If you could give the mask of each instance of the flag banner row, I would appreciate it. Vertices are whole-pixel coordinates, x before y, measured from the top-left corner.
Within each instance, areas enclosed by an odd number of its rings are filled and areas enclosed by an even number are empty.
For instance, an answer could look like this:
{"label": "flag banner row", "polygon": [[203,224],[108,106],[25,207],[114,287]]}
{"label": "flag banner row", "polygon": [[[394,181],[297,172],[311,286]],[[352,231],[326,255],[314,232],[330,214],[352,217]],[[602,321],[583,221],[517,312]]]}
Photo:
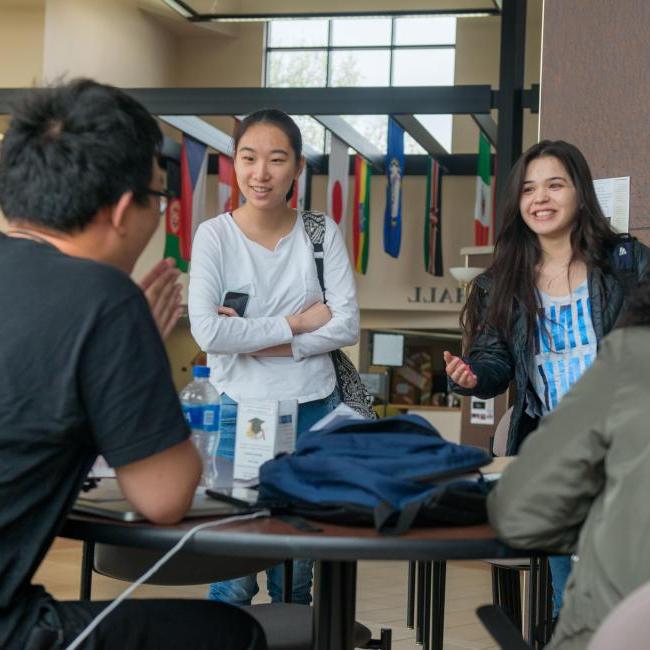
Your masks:
{"label": "flag banner row", "polygon": [[[186,272],[190,261],[192,240],[199,224],[206,219],[206,196],[208,153],[206,145],[185,134],[182,139],[180,166],[171,160],[168,166],[168,187],[175,196],[168,204],[166,218],[165,257],[173,257],[179,269]],[[396,259],[399,255],[401,244],[402,215],[402,185],[405,161],[404,148],[404,130],[393,120],[389,118],[386,160],[386,203],[384,213],[384,251]],[[365,159],[357,154],[354,160],[354,187],[352,225],[352,250],[355,270],[361,274],[366,274],[369,260],[371,167]],[[437,162],[431,157],[428,162],[424,228],[424,260],[426,272],[436,276],[443,276],[441,234],[441,171]],[[349,178],[348,145],[332,133],[329,161],[329,175],[327,189],[327,211],[345,235],[347,231],[347,201]],[[490,145],[481,133],[479,148],[479,170],[475,211],[475,244],[487,244],[489,239],[492,203],[490,197]],[[232,212],[242,203],[234,169],[234,161],[227,155],[219,154],[218,213]],[[310,177],[306,164],[294,183],[290,206],[301,211],[308,208],[307,201]]]}
{"label": "flag banner row", "polygon": [[371,170],[367,161],[357,154],[355,160],[353,230],[353,253],[355,270],[359,273],[365,274],[367,270],[369,247],[370,225],[370,200]]}
{"label": "flag banner row", "polygon": [[396,259],[399,255],[401,240],[402,194],[402,179],[404,171],[404,131],[394,120],[389,118],[387,152],[385,160],[385,166],[387,179],[386,198],[386,203],[384,215],[384,251]]}
{"label": "flag banner row", "polygon": [[435,159],[429,157],[427,167],[426,195],[425,202],[424,229],[424,259],[426,272],[438,277],[443,276],[441,225],[441,177],[442,173],[439,165]]}

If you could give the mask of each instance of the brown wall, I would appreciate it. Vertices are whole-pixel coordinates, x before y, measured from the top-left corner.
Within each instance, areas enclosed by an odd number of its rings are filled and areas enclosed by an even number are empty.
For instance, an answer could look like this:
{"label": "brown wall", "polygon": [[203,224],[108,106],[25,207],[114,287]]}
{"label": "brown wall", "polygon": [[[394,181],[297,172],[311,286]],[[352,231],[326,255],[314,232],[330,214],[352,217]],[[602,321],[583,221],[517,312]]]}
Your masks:
{"label": "brown wall", "polygon": [[650,150],[648,146],[648,108],[650,98],[650,4],[645,0],[546,0],[544,10],[540,130],[542,138],[565,139],[576,144],[585,154],[595,178],[630,176],[630,231],[645,243],[650,245],[650,185],[647,180],[650,169]]}

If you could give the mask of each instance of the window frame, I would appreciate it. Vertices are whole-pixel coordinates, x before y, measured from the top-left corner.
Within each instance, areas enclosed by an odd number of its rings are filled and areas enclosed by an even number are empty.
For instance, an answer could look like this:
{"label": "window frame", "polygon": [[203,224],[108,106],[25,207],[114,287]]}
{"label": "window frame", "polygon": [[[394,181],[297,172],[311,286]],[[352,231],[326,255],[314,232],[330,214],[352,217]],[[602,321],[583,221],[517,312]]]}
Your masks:
{"label": "window frame", "polygon": [[[395,53],[399,51],[416,50],[435,50],[440,49],[453,50],[455,60],[456,41],[455,37],[452,43],[426,44],[396,44],[396,21],[401,18],[407,18],[412,16],[406,14],[398,16],[380,16],[384,18],[390,18],[391,22],[390,33],[390,43],[379,45],[333,45],[333,21],[342,19],[340,17],[327,19],[327,45],[309,46],[270,46],[270,32],[273,21],[266,22],[265,31],[265,41],[263,75],[264,87],[269,87],[270,55],[275,52],[326,52],[325,85],[317,87],[331,88],[331,69],[332,53],[339,51],[389,51],[389,76],[387,88],[394,87],[394,75]],[[324,137],[323,150],[325,150],[326,139]],[[422,17],[413,14],[413,18]]]}

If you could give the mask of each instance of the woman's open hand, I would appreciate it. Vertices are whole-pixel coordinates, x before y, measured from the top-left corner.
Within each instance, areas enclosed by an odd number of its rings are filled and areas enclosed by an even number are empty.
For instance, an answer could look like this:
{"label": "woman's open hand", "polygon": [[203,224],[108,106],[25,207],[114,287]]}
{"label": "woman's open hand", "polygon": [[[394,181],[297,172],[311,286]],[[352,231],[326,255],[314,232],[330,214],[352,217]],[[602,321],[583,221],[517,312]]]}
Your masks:
{"label": "woman's open hand", "polygon": [[153,316],[162,338],[166,338],[175,326],[182,313],[181,304],[181,286],[178,280],[181,272],[175,268],[175,262],[171,257],[160,261],[143,277],[139,283],[149,304]]}
{"label": "woman's open hand", "polygon": [[457,384],[463,388],[471,390],[477,386],[477,378],[471,369],[469,365],[464,362],[462,358],[452,355],[449,351],[444,351],[445,370],[447,375]]}

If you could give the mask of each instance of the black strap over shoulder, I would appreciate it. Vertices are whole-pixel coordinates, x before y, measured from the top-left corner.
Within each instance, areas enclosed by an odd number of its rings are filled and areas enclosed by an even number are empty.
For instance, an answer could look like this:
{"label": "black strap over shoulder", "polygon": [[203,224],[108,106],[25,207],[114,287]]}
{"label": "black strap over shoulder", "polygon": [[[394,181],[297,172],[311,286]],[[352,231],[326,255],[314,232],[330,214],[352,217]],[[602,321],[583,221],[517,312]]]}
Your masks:
{"label": "black strap over shoulder", "polygon": [[302,217],[306,232],[312,244],[314,252],[314,260],[318,278],[322,293],[324,302],[326,302],[325,296],[324,271],[324,249],[323,245],[325,234],[325,216],[321,213],[307,212],[303,212]]}
{"label": "black strap over shoulder", "polygon": [[616,271],[627,273],[636,273],[635,242],[635,238],[627,234],[621,234],[618,238],[613,251],[613,264]]}

